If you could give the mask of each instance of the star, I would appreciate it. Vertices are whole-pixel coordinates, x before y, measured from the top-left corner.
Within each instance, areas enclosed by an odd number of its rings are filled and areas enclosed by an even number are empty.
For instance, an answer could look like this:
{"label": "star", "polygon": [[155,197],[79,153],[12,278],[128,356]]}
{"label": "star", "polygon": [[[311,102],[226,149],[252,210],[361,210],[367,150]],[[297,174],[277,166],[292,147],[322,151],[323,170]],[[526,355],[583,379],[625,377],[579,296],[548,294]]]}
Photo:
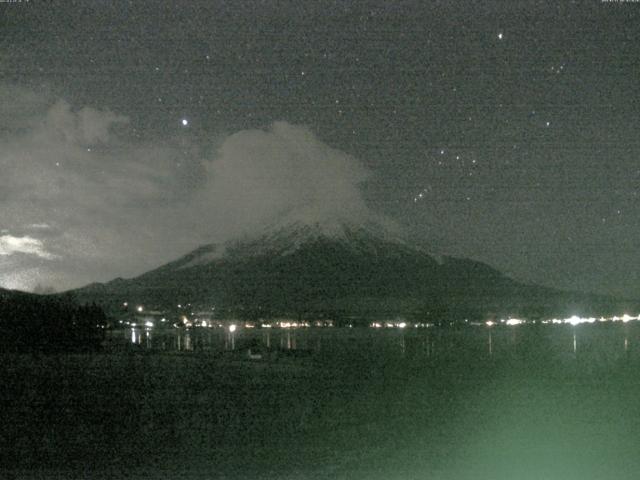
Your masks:
{"label": "star", "polygon": [[503,33],[501,32],[499,32],[497,36],[499,40],[502,40],[503,38]]}
{"label": "star", "polygon": [[185,118],[184,117],[181,121],[181,122],[184,127],[188,126],[189,123],[187,119]]}

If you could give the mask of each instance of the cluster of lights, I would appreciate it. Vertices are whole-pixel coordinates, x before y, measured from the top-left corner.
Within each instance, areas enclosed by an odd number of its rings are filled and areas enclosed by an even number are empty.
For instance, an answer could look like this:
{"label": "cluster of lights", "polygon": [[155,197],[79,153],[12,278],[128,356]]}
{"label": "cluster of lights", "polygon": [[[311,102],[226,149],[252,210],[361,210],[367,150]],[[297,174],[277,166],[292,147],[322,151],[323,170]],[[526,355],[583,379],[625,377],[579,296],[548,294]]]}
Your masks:
{"label": "cluster of lights", "polygon": [[519,325],[525,323],[525,321],[521,319],[514,318],[510,318],[506,320],[504,320],[504,322],[505,324],[511,326]]}
{"label": "cluster of lights", "polygon": [[[605,317],[598,318],[573,316],[562,319],[555,318],[538,321],[532,321],[511,317],[495,321],[489,320],[483,323],[489,328],[500,324],[511,326],[540,323],[545,324],[568,324],[573,326],[586,323],[591,324],[598,322],[621,322],[626,323],[632,321],[640,320],[640,315],[632,316],[625,314],[621,316]],[[294,328],[325,327],[334,327],[333,322],[329,320],[323,321],[319,320],[314,322],[304,321],[279,321],[272,323],[261,323],[257,325],[262,328],[280,328],[285,329]],[[435,327],[433,323],[418,322],[414,323],[400,322],[371,322],[368,327],[378,329],[404,329],[408,327],[421,328]],[[226,328],[224,323],[196,319],[192,321],[183,315],[178,323],[173,325],[177,327],[183,327]],[[250,329],[257,327],[255,322],[244,322],[240,325],[232,324],[227,327],[232,333],[239,327]],[[120,324],[125,324],[135,328],[138,324],[134,322],[119,320]],[[154,327],[154,321],[146,320],[143,325],[148,328]],[[471,321],[469,325],[481,325],[483,324]],[[166,322],[166,318],[161,318],[161,322]]]}
{"label": "cluster of lights", "polygon": [[[313,322],[305,321],[279,321],[271,323],[253,322],[249,321],[245,322],[241,322],[231,325],[234,327],[229,331],[234,331],[238,328],[253,329],[257,327],[264,328],[280,328],[284,329],[295,328],[322,327],[334,327],[333,320],[318,320]],[[231,328],[228,324],[205,319],[189,319],[186,315],[182,315],[178,323],[174,323],[174,327],[179,328],[183,327],[190,328],[194,327],[213,328]],[[162,319],[163,323],[167,319]],[[124,322],[128,325],[130,323]]]}
{"label": "cluster of lights", "polygon": [[294,320],[293,322],[287,321],[279,321],[281,322],[276,322],[275,325],[276,326],[280,328],[291,328],[306,327],[310,327],[310,323],[306,321],[295,322]]}
{"label": "cluster of lights", "polygon": [[434,325],[430,323],[416,323],[412,324],[404,321],[397,322],[373,322],[368,325],[372,328],[380,329],[381,328],[395,328],[404,329],[413,325],[413,327],[418,328],[422,328],[431,327]]}
{"label": "cluster of lights", "polygon": [[603,322],[621,322],[626,323],[630,321],[640,320],[640,315],[636,316],[632,316],[625,314],[621,316],[605,317],[601,317],[597,319],[593,317],[584,318],[584,317],[573,316],[562,320],[558,319],[554,319],[545,321],[542,323],[567,323],[572,325],[576,325],[584,323],[595,323],[596,321]]}
{"label": "cluster of lights", "polygon": [[[575,326],[581,324],[592,324],[596,322],[621,322],[625,323],[632,321],[640,320],[640,315],[636,316],[632,316],[625,314],[621,316],[605,317],[596,318],[594,317],[580,317],[575,315],[567,318],[561,319],[556,318],[543,320],[539,323],[546,324],[567,324]],[[512,326],[529,323],[538,323],[535,321],[530,321],[514,318],[510,318],[506,319],[500,319],[499,322],[490,321],[486,321],[485,325],[490,327],[499,323]]]}
{"label": "cluster of lights", "polygon": [[[189,319],[186,315],[182,315],[179,322],[174,324],[175,327],[185,327],[226,328],[233,333],[238,327],[251,328],[258,326],[262,328],[281,328],[286,329],[293,328],[324,327],[334,327],[333,320],[300,321],[281,320],[270,323],[258,322],[257,326],[254,322],[244,322],[240,325],[233,324],[229,325],[205,319]],[[634,316],[626,314],[621,316],[603,317],[581,317],[576,315],[566,318],[556,318],[540,320],[528,320],[510,317],[497,320],[488,320],[483,324],[490,327],[500,324],[511,326],[534,323],[551,324],[566,324],[574,326],[582,324],[592,324],[598,322],[621,322],[626,323],[632,321],[640,320],[640,315]],[[403,320],[395,320],[382,322],[378,321],[370,323],[369,326],[376,329],[389,328],[404,329],[408,327],[423,328],[433,327],[434,323],[421,322],[409,323]],[[148,318],[139,324],[147,328],[153,328],[155,324],[153,319]],[[119,319],[119,324],[124,324],[136,328],[138,323]],[[137,313],[142,313],[146,310],[143,305],[137,305],[135,309]],[[178,309],[186,308],[192,304],[177,304]],[[129,302],[123,302],[123,307],[129,307]],[[482,325],[482,323],[471,322],[470,325]],[[163,317],[159,321],[164,323],[168,320]],[[469,323],[466,319],[464,323]]]}

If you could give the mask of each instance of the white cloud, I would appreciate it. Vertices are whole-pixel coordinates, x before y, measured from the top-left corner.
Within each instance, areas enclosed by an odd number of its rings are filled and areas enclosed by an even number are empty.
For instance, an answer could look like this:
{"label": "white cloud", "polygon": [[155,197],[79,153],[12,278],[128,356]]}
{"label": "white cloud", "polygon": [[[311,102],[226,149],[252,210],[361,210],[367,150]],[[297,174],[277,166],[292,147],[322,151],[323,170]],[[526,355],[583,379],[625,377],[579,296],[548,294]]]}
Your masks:
{"label": "white cloud", "polygon": [[[58,289],[74,287],[94,281],[105,281],[118,276],[134,276],[173,259],[204,243],[227,240],[237,235],[258,230],[286,218],[309,222],[344,221],[354,222],[371,220],[377,217],[365,204],[360,189],[369,176],[367,169],[355,158],[322,142],[307,128],[280,121],[263,130],[242,131],[221,139],[212,136],[196,145],[181,138],[145,143],[126,135],[127,118],[110,112],[86,107],[77,109],[63,101],[5,87],[0,84],[0,100],[7,101],[0,108],[0,163],[0,225],[3,239],[0,245],[0,286],[25,282],[21,288],[32,288],[37,284],[55,284]],[[220,145],[214,153],[205,158],[192,153],[211,145]],[[20,263],[11,259],[15,253],[22,253]],[[41,262],[54,258],[55,251],[56,262]]]}
{"label": "white cloud", "polygon": [[31,255],[45,259],[54,259],[55,255],[52,254],[45,249],[42,241],[28,236],[18,237],[10,235],[2,235],[0,238],[0,255],[5,256],[9,256],[17,253]]}
{"label": "white cloud", "polygon": [[30,229],[37,230],[48,230],[52,228],[49,224],[45,223],[33,223],[35,224],[31,224],[27,227]]}
{"label": "white cloud", "polygon": [[45,127],[40,133],[47,136],[54,140],[58,139],[70,143],[82,145],[90,145],[96,143],[108,143],[110,136],[110,130],[113,125],[120,123],[125,124],[129,122],[127,117],[114,114],[109,111],[99,111],[89,107],[85,107],[77,111],[73,111],[70,105],[63,100],[59,100],[49,108],[45,118]]}
{"label": "white cloud", "polygon": [[368,170],[353,157],[322,142],[307,128],[277,121],[269,129],[243,131],[229,136],[211,161],[206,163],[207,183],[197,199],[203,207],[207,205],[210,213],[205,217],[235,234],[263,228],[286,217],[293,217],[297,220],[310,223],[323,223],[329,221],[360,222],[370,220],[373,215],[366,205],[361,195],[360,186],[368,177]]}

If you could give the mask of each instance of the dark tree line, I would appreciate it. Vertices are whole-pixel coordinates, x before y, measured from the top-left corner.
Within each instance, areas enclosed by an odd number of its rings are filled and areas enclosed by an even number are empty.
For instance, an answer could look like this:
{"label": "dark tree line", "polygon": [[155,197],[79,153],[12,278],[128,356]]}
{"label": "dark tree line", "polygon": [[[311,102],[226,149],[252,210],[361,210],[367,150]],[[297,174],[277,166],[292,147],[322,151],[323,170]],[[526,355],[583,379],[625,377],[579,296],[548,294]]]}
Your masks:
{"label": "dark tree line", "polygon": [[42,296],[17,294],[0,296],[0,345],[3,351],[15,351],[19,352],[30,351],[52,352],[59,351],[89,351],[99,349],[104,337],[105,315],[101,308],[95,305],[79,305],[69,297]]}

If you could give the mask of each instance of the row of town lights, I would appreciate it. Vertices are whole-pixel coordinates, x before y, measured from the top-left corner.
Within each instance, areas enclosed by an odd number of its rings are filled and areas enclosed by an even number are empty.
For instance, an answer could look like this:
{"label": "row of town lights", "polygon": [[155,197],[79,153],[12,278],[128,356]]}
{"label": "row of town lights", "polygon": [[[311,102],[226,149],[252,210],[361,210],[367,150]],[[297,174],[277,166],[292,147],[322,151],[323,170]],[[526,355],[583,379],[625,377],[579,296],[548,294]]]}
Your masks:
{"label": "row of town lights", "polygon": [[[640,320],[640,315],[636,316],[632,316],[625,314],[621,316],[605,317],[596,318],[594,317],[580,317],[575,315],[567,318],[561,319],[555,318],[542,320],[538,323],[547,324],[564,324],[577,325],[585,323],[592,324],[596,322],[616,322],[620,321],[624,323],[631,321]],[[484,324],[490,327],[500,323],[512,326],[529,323],[537,323],[536,321],[530,322],[526,320],[516,318],[500,319],[499,322],[487,321]]]}
{"label": "row of town lights", "polygon": [[[634,320],[640,320],[640,315],[634,317],[627,314],[621,316],[603,317],[597,319],[594,317],[580,317],[575,315],[564,319],[546,319],[539,322],[543,324],[565,324],[578,325],[584,323],[594,323],[597,321],[603,322],[614,321],[612,322],[621,321],[624,323]],[[510,326],[514,326],[529,323],[536,323],[536,321],[530,322],[522,319],[509,317],[511,318],[503,319],[496,321],[489,320],[485,322],[485,325],[491,327],[499,323]],[[375,328],[406,328],[407,323],[403,321],[401,322],[374,322],[369,325]],[[279,326],[285,328],[301,326],[309,326],[306,322],[297,323],[293,322],[280,322]],[[142,313],[144,309],[143,305],[139,305],[135,308],[138,313]],[[413,326],[430,326],[433,324],[425,323],[417,323]],[[229,325],[229,331],[234,332],[236,329],[236,325]],[[149,327],[153,326],[152,322],[148,321],[144,324]],[[203,326],[208,326],[204,319],[201,324]],[[124,302],[123,306],[128,308],[128,302]],[[183,308],[182,304],[178,304],[177,308]],[[272,326],[263,323],[263,327]],[[186,317],[183,317],[183,322],[186,323]],[[216,308],[212,306],[212,311]],[[167,319],[162,318],[163,322]],[[190,306],[190,303],[185,306]]]}

